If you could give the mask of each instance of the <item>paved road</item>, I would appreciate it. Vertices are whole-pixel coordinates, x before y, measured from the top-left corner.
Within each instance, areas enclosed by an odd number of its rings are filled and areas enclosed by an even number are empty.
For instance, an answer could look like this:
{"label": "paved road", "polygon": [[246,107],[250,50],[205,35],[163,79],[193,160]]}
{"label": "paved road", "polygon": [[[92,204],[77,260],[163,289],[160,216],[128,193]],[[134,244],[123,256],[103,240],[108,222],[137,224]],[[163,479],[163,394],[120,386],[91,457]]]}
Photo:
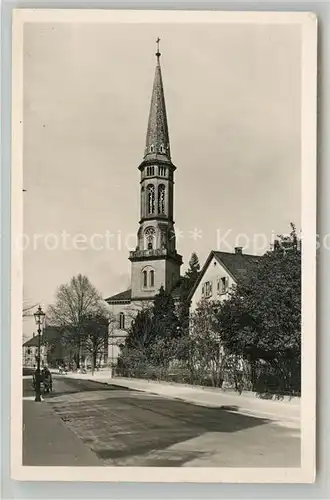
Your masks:
{"label": "paved road", "polygon": [[[24,407],[23,415],[25,426],[25,464],[49,464],[51,454],[51,465],[63,465],[72,459],[64,451],[70,438],[76,450],[73,465],[165,466],[272,467],[300,467],[300,437],[297,430],[281,427],[271,422],[218,408],[207,408],[144,393],[87,381],[70,379],[63,377],[54,377],[54,391],[42,404],[32,401],[31,381],[23,380]],[[36,412],[45,414],[39,421],[39,436],[56,435],[57,452],[53,442],[48,442],[48,447],[39,446],[40,458],[36,449],[32,454],[30,449],[34,442],[32,428]],[[45,430],[41,432],[41,419]],[[62,457],[59,450],[62,441]]]}

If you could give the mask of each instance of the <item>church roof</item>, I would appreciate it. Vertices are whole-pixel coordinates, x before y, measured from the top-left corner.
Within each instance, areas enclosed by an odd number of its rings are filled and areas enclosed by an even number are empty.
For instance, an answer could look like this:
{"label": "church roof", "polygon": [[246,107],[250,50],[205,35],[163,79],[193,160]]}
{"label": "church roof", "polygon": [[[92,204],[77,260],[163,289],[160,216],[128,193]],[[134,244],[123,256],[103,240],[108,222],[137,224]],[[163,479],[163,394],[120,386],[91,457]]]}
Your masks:
{"label": "church roof", "polygon": [[[160,57],[159,46],[156,54],[157,58],[151,101],[148,124],[144,160],[151,160],[160,155],[160,159],[164,161],[170,161],[170,145],[166,109],[163,85],[160,61]],[[159,43],[159,38],[156,42]]]}
{"label": "church roof", "polygon": [[124,291],[109,297],[104,300],[108,303],[126,301],[130,301],[131,299],[131,289],[128,289]]}
{"label": "church roof", "polygon": [[240,248],[237,248],[234,253],[219,251],[211,251],[201,271],[199,276],[188,297],[191,298],[203,277],[213,258],[215,258],[228,272],[236,282],[248,275],[255,269],[262,256],[248,254],[244,254]]}

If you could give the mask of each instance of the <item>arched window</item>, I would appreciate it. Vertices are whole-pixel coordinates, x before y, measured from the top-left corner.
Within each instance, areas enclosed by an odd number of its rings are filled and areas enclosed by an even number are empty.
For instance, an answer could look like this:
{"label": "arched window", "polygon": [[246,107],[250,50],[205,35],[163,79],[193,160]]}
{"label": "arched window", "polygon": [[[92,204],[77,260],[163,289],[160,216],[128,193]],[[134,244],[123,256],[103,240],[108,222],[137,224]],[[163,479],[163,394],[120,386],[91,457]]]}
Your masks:
{"label": "arched window", "polygon": [[148,249],[153,249],[154,247],[155,234],[155,230],[153,227],[149,227],[145,229],[146,247]]}
{"label": "arched window", "polygon": [[165,186],[164,184],[160,184],[158,188],[158,213],[160,214],[164,214],[165,212]]}
{"label": "arched window", "polygon": [[119,328],[122,330],[126,329],[125,328],[125,316],[123,312],[120,312],[119,317]]}
{"label": "arched window", "polygon": [[147,190],[148,196],[147,194],[148,206],[148,212],[149,214],[153,214],[155,210],[155,190],[154,185],[150,184],[147,186]]}
{"label": "arched window", "polygon": [[148,274],[146,270],[144,270],[143,273],[143,286],[145,289],[148,285]]}
{"label": "arched window", "polygon": [[150,266],[147,266],[143,269],[142,274],[142,288],[147,290],[150,289],[154,288],[155,284],[155,273],[154,269]]}

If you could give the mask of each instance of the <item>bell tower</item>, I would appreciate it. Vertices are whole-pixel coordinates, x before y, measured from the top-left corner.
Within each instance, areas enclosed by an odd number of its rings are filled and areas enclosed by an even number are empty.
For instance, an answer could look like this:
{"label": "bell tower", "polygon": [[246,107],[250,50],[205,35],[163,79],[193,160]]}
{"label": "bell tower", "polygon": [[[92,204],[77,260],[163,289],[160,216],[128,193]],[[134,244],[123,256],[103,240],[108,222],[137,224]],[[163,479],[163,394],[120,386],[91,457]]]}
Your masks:
{"label": "bell tower", "polygon": [[176,168],[171,159],[170,145],[165,102],[160,61],[159,38],[157,39],[156,66],[149,116],[145,148],[143,162],[139,165],[140,175],[140,217],[136,250],[130,253],[129,258],[132,264],[131,282],[132,290],[132,300],[151,299],[157,294],[162,285],[169,293],[174,288],[180,277],[180,267],[182,263],[182,257],[177,253],[174,226],[174,212],[173,208],[174,200],[174,173]]}

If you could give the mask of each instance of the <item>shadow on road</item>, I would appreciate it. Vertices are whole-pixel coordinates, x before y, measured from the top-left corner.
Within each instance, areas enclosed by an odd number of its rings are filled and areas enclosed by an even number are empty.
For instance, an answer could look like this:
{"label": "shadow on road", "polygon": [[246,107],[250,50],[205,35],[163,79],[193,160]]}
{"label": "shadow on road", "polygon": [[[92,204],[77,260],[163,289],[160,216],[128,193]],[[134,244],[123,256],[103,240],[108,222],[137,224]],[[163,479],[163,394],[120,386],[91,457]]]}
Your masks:
{"label": "shadow on road", "polygon": [[[129,406],[126,410],[122,407],[118,417],[118,421],[113,422],[116,427],[121,419],[121,425],[120,436],[116,439],[121,443],[114,446],[114,441],[110,435],[109,446],[104,446],[107,441],[100,441],[99,446],[95,446],[96,442],[90,444],[98,457],[104,460],[110,459],[118,465],[123,465],[123,461],[130,457],[152,454],[154,456],[172,446],[177,445],[199,438],[204,440],[207,435],[212,436],[208,445],[212,447],[216,433],[235,433],[242,430],[268,424],[268,420],[232,413],[236,408],[206,408],[188,403],[161,399],[155,399],[151,401],[142,401],[132,395],[129,399]],[[175,461],[179,460],[183,463],[204,454],[203,446],[199,451],[199,445],[197,439],[194,452],[190,449],[174,452]],[[97,418],[97,410],[93,415],[94,422]],[[115,398],[110,400],[112,405],[116,404]],[[158,465],[158,458],[154,465]],[[72,422],[75,427],[77,422]],[[118,404],[122,406],[122,400]],[[112,420],[113,415],[111,407]]]}
{"label": "shadow on road", "polygon": [[[50,396],[49,401],[54,410],[61,418],[96,454],[101,459],[115,465],[135,465],[140,464],[157,466],[164,461],[169,466],[177,466],[205,454],[203,446],[199,449],[201,441],[210,440],[208,447],[214,446],[214,437],[220,433],[226,434],[263,426],[268,420],[239,414],[237,406],[225,406],[218,408],[203,407],[186,402],[164,398],[130,390],[124,392],[108,385],[104,390],[111,391],[111,397],[89,401],[87,391],[93,391],[93,388],[82,383],[86,397],[79,401],[72,400],[56,401],[57,392]],[[170,451],[169,447],[179,447],[188,449]],[[101,391],[98,383],[94,390]],[[72,383],[77,387],[77,380]],[[197,444],[191,445],[193,439]]]}

